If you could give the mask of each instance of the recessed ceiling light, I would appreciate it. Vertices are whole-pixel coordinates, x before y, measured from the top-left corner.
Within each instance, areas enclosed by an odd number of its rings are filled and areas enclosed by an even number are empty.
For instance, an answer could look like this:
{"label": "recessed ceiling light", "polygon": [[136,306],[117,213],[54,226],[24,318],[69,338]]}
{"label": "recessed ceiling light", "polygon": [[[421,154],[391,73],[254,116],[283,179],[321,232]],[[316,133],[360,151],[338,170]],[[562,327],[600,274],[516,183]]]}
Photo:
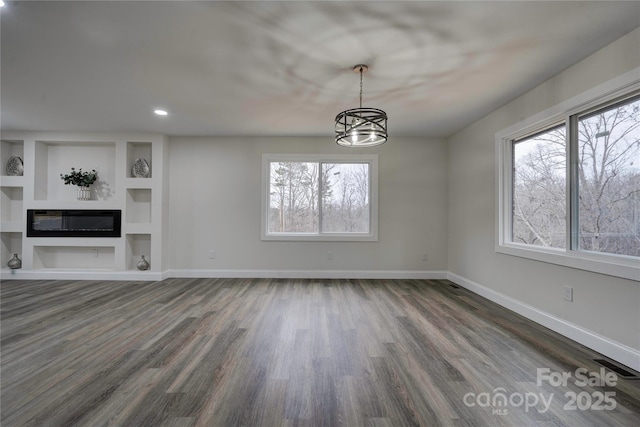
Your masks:
{"label": "recessed ceiling light", "polygon": [[159,109],[155,109],[154,112],[156,115],[163,116],[167,116],[168,114],[169,113],[165,110]]}
{"label": "recessed ceiling light", "polygon": [[4,1],[0,0],[0,7],[3,7],[5,5]]}

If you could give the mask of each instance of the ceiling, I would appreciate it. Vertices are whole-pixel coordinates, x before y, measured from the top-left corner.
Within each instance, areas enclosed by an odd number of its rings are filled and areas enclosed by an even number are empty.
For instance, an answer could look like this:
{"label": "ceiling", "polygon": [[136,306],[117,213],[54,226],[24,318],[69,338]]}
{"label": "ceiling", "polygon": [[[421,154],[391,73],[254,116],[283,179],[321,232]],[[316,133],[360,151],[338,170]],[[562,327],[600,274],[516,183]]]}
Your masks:
{"label": "ceiling", "polygon": [[[388,112],[390,136],[449,136],[634,29],[640,26],[640,2],[580,2],[570,1],[548,2],[346,2],[306,1],[294,2],[179,2],[131,1],[9,2],[1,11],[1,125],[3,130],[155,132],[171,135],[332,136],[335,114],[358,105],[359,77],[351,68],[363,62],[371,67],[364,77],[363,106],[380,108]],[[159,106],[169,111],[169,117],[156,117],[151,111]]]}

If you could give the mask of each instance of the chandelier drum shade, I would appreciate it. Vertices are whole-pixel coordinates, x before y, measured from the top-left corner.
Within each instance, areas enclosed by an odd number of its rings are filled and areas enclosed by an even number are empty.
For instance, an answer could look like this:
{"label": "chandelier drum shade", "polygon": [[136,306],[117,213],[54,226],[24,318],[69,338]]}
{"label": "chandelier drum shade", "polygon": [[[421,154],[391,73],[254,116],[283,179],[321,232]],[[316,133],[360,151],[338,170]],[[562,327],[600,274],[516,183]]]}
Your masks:
{"label": "chandelier drum shade", "polygon": [[343,111],[336,116],[335,123],[335,140],[338,145],[346,147],[370,147],[379,145],[385,143],[388,137],[387,132],[387,114],[382,110],[374,108],[362,108],[362,76],[368,69],[368,65],[360,64],[353,67],[354,72],[360,73],[360,107]]}

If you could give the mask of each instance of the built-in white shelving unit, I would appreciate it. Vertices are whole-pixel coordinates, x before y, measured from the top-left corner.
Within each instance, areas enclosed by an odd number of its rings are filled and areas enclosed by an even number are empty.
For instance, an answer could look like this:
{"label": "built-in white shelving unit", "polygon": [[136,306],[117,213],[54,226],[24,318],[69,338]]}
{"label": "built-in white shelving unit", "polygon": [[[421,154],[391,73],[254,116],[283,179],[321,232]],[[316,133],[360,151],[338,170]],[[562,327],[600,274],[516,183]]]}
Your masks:
{"label": "built-in white shelving unit", "polygon": [[14,253],[21,254],[23,245],[23,237],[25,228],[24,209],[24,198],[25,176],[7,176],[6,167],[8,161],[11,156],[18,156],[24,159],[24,141],[20,139],[3,138],[0,143],[0,159],[1,163],[0,180],[0,256],[4,266]]}
{"label": "built-in white shelving unit", "polygon": [[[18,132],[2,132],[0,152],[2,170],[0,176],[0,223],[2,279],[95,279],[160,280],[167,267],[166,249],[167,193],[168,158],[167,137],[155,134],[125,134]],[[26,213],[28,209],[117,209],[122,211],[122,233],[120,238],[26,237]],[[59,176],[72,168],[98,171],[98,179],[91,188],[91,201],[76,201],[76,187],[64,185]],[[24,163],[24,176],[7,176],[5,167],[10,156],[20,156]],[[151,167],[149,177],[135,177],[131,167],[138,158],[144,158]],[[22,268],[17,270],[7,268],[6,263],[17,252],[22,260]],[[135,266],[143,254],[150,265],[150,270],[138,271]]]}

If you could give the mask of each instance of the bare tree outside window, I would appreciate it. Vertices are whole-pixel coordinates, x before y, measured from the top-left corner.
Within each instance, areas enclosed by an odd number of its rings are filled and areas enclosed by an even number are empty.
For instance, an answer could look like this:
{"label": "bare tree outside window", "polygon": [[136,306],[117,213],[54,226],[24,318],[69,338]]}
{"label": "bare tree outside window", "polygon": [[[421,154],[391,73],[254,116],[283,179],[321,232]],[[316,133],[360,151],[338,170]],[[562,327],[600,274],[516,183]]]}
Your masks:
{"label": "bare tree outside window", "polygon": [[323,163],[323,174],[327,179],[324,186],[331,190],[323,196],[322,215],[322,228],[324,232],[350,233],[355,232],[365,233],[369,232],[369,164]]}
{"label": "bare tree outside window", "polygon": [[305,162],[273,162],[270,166],[270,193],[269,232],[308,233],[318,233],[318,198],[317,187],[318,164]]}
{"label": "bare tree outside window", "polygon": [[564,126],[560,126],[544,132],[513,143],[513,172],[512,241],[520,243],[547,247],[566,248],[566,139]]}
{"label": "bare tree outside window", "polygon": [[578,187],[579,203],[579,236],[578,243],[581,250],[633,256],[640,256],[640,99],[636,99],[593,113],[579,119],[578,124],[579,137],[578,141],[579,163]]}
{"label": "bare tree outside window", "polygon": [[[270,182],[268,228],[268,233],[366,233],[370,232],[369,163],[280,162],[270,162],[269,167]],[[320,212],[322,212],[322,222],[320,225]]]}

